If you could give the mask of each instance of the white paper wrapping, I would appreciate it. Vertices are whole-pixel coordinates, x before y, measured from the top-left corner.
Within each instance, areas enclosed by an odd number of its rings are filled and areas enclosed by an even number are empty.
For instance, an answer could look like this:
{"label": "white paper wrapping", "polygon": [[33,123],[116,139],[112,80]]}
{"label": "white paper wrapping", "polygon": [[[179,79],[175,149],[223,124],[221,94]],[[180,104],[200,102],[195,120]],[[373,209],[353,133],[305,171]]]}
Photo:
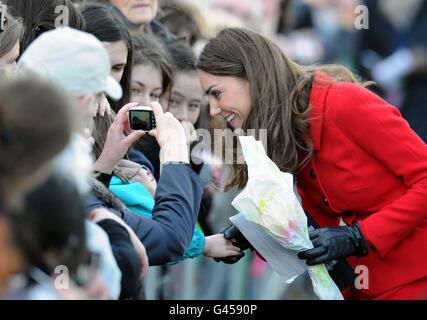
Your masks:
{"label": "white paper wrapping", "polygon": [[[307,268],[313,284],[314,291],[320,299],[343,299],[339,289],[330,277],[324,265],[308,266],[303,263],[306,269],[294,268],[297,264],[295,260],[297,252],[303,251],[314,248],[309,238],[307,227],[307,218],[293,190],[293,178],[291,174],[282,172],[266,154],[261,142],[257,141],[251,136],[239,137],[243,153],[248,169],[248,182],[244,190],[234,198],[232,204],[245,218],[258,226],[283,247],[294,252],[293,255],[281,251],[284,255],[283,260],[273,259],[274,268],[283,268],[280,274],[284,275],[285,280],[289,281],[296,270],[304,272]],[[238,229],[244,234],[250,230],[243,227]]]}

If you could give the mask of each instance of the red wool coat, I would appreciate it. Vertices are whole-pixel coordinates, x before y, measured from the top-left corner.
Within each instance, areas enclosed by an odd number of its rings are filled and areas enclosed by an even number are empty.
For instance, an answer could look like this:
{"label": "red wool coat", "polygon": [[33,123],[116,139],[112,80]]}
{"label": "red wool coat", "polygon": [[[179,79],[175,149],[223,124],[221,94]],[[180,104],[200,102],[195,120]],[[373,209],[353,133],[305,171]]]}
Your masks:
{"label": "red wool coat", "polygon": [[[359,221],[363,233],[370,246],[369,254],[363,258],[352,257],[347,259],[354,269],[358,265],[367,267],[364,271],[365,280],[361,289],[352,288],[344,291],[345,298],[368,299],[381,298],[414,299],[427,299],[427,146],[411,129],[398,110],[367,89],[352,83],[325,84],[314,81],[310,101],[313,109],[309,118],[311,126],[310,131],[315,154],[309,165],[297,175],[297,185],[304,209],[322,226],[338,226],[341,218],[348,225]],[[320,73],[316,73],[316,78],[331,80]]]}

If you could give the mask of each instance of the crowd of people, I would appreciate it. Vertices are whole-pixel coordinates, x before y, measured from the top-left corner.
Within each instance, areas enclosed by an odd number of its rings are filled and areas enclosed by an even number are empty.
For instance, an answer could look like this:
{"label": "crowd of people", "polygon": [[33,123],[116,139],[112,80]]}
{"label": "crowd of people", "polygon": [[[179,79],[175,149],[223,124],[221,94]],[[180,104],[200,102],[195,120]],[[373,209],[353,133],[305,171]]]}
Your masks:
{"label": "crowd of people", "polygon": [[[230,201],[248,183],[248,167],[215,152],[214,131],[244,132],[266,130],[266,152],[281,170],[295,175],[296,189],[309,222],[316,229],[309,234],[315,248],[297,254],[309,265],[333,262],[346,268],[330,267],[329,272],[347,299],[427,299],[427,220],[427,175],[426,116],[427,50],[423,34],[427,1],[413,0],[403,5],[399,1],[223,0],[4,0],[0,2],[0,298],[5,299],[121,299],[170,298],[181,276],[173,272],[189,261],[202,261],[200,287],[215,291],[215,296],[202,291],[196,298],[228,298],[222,288],[212,289],[229,270],[249,260],[250,270],[240,274],[250,279],[266,273],[267,263],[228,218],[235,213]],[[130,130],[129,111],[138,106],[151,106],[157,126],[152,131]],[[285,294],[285,281],[274,284],[283,287],[276,298],[314,298],[304,276]],[[368,8],[370,26],[366,31],[355,28],[355,6]],[[368,266],[370,285],[361,289],[354,286],[356,266]],[[173,280],[165,286],[150,285],[169,274]],[[231,145],[233,155],[238,152],[237,144]],[[411,14],[411,23],[401,17]]]}

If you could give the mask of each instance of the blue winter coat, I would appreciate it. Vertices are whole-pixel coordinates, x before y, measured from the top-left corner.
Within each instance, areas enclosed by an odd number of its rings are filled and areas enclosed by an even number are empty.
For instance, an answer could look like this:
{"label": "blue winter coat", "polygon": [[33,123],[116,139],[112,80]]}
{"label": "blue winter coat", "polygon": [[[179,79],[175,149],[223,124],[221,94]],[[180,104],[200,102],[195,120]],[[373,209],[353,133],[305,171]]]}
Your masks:
{"label": "blue winter coat", "polygon": [[203,186],[198,175],[191,169],[189,165],[183,164],[170,163],[164,165],[158,184],[155,197],[155,205],[152,212],[152,219],[146,217],[126,209],[119,211],[109,207],[101,200],[97,198],[94,194],[90,194],[87,198],[87,208],[89,212],[96,208],[103,207],[114,213],[128,224],[142,242],[146,249],[150,265],[162,265],[180,260],[186,252],[192,240],[200,206],[203,190]]}
{"label": "blue winter coat", "polygon": [[[140,182],[124,184],[117,176],[113,176],[110,182],[109,188],[127,207],[131,211],[149,218],[152,219],[152,213],[155,203],[154,199],[144,186]],[[202,254],[205,243],[205,236],[196,225],[194,233],[189,247],[181,259],[180,259],[174,263],[190,258],[194,258]]]}

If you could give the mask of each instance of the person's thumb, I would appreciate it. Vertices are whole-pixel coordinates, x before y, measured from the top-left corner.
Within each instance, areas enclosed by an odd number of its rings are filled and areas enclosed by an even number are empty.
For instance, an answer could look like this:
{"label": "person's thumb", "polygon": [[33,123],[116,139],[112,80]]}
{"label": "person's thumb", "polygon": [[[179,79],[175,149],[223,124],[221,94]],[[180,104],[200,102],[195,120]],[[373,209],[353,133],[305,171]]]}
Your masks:
{"label": "person's thumb", "polygon": [[156,120],[160,118],[164,114],[162,106],[157,102],[152,102],[150,105],[153,110]]}
{"label": "person's thumb", "polygon": [[147,132],[138,130],[139,131],[132,131],[124,140],[125,144],[130,147],[133,144],[139,139],[146,134],[146,133]]}

